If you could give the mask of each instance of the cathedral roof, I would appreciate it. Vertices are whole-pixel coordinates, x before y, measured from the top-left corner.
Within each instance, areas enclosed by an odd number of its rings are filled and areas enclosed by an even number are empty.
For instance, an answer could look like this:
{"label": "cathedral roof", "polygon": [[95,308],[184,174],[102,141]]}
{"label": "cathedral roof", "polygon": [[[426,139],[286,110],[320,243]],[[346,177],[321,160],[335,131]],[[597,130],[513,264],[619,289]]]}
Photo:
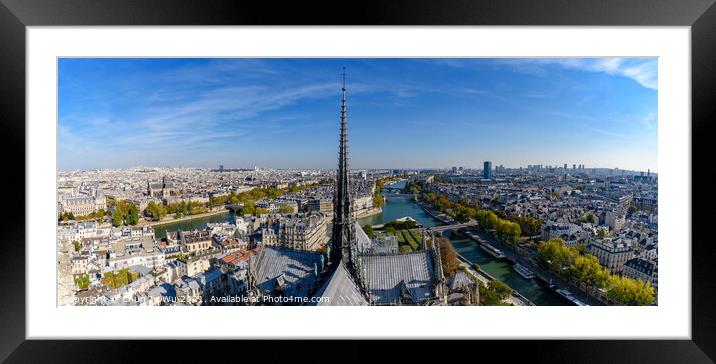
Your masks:
{"label": "cathedral roof", "polygon": [[271,292],[280,286],[282,293],[286,296],[301,297],[307,297],[309,293],[315,285],[317,277],[315,273],[316,266],[320,272],[321,254],[313,252],[300,251],[275,247],[264,247],[259,255],[256,256],[256,287],[265,292]]}
{"label": "cathedral roof", "polygon": [[447,283],[449,288],[452,290],[458,289],[464,287],[469,287],[475,284],[473,281],[465,272],[458,270],[453,276],[449,278]]}
{"label": "cathedral roof", "polygon": [[432,258],[429,251],[418,251],[419,252],[382,255],[365,255],[361,257],[362,263],[365,267],[364,272],[366,283],[371,297],[371,301],[375,304],[397,304],[405,297],[405,288],[409,292],[413,302],[418,304],[434,297],[434,282],[436,274],[433,268]]}
{"label": "cathedral roof", "polygon": [[358,222],[355,223],[356,238],[356,242],[358,247],[358,251],[364,251],[371,247],[372,243],[371,239],[368,236],[363,230],[362,228]]}
{"label": "cathedral roof", "polygon": [[343,261],[341,261],[335,271],[316,294],[315,297],[324,297],[328,300],[312,303],[319,306],[361,306],[368,305],[368,303],[343,263]]}
{"label": "cathedral roof", "polygon": [[149,185],[151,189],[154,189],[159,190],[163,188],[164,187],[162,183],[160,182],[158,183],[150,183]]}

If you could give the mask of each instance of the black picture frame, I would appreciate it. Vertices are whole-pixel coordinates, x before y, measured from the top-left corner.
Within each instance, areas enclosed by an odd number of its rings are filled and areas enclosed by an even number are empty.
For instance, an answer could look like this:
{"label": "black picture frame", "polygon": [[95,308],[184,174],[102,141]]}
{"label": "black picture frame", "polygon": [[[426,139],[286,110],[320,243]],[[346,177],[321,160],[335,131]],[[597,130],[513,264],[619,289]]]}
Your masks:
{"label": "black picture frame", "polygon": [[[498,342],[458,343],[459,352],[467,353],[474,360],[487,360],[490,355],[480,353],[495,352],[510,359],[586,363],[609,362],[712,362],[716,355],[716,322],[714,269],[712,263],[716,256],[715,244],[707,239],[706,228],[710,217],[706,210],[711,201],[707,188],[710,150],[707,143],[716,113],[716,7],[713,0],[670,1],[666,0],[517,0],[485,1],[457,0],[443,1],[407,0],[378,2],[366,1],[346,3],[317,1],[285,3],[250,1],[157,0],[153,1],[45,0],[0,0],[0,113],[6,162],[16,162],[15,175],[25,171],[25,160],[17,157],[20,150],[25,150],[25,67],[26,27],[61,25],[79,26],[94,25],[526,25],[577,26],[582,25],[625,26],[691,26],[692,118],[692,211],[692,340],[650,340],[622,341],[602,340]],[[326,346],[296,341],[271,345],[272,351],[253,350],[254,342],[245,346],[222,341],[164,345],[146,341],[88,341],[74,340],[52,341],[25,339],[25,197],[29,192],[24,178],[6,179],[11,185],[5,198],[11,208],[2,212],[4,221],[16,222],[5,226],[4,242],[0,256],[0,276],[5,277],[0,302],[0,358],[12,362],[123,362],[182,358],[184,349],[193,348],[202,352],[233,353],[223,359],[240,360],[250,354],[272,360],[281,352],[312,355],[307,348],[313,347],[325,352]],[[335,358],[373,360],[373,344],[351,342],[346,352],[356,354]],[[404,360],[424,354],[424,350],[402,350],[395,350]],[[409,344],[391,343],[387,348],[397,349]],[[690,237],[684,236],[684,242],[668,242],[688,244]]]}

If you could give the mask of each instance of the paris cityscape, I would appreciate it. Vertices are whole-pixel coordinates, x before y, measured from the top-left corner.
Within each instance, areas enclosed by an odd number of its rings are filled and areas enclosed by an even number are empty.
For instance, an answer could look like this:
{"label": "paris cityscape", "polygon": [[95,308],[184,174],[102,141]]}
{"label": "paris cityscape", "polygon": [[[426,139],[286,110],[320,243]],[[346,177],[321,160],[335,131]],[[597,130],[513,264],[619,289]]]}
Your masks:
{"label": "paris cityscape", "polygon": [[658,305],[658,177],[656,161],[656,61],[649,58],[495,59],[62,59],[58,60],[57,304],[61,306],[240,306],[253,305],[364,306],[585,306]]}

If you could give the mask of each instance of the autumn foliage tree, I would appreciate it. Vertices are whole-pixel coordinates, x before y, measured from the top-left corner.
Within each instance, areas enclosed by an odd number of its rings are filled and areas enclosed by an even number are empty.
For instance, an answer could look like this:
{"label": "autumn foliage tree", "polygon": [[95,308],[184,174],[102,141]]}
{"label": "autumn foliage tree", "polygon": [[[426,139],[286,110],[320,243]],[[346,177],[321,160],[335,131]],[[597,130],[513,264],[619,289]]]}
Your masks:
{"label": "autumn foliage tree", "polygon": [[576,256],[570,268],[572,276],[582,282],[601,288],[606,286],[610,277],[609,272],[603,267],[601,265],[598,259],[594,256],[590,254]]}
{"label": "autumn foliage tree", "polygon": [[607,293],[608,298],[622,305],[628,305],[632,306],[639,305],[649,305],[655,301],[655,291],[649,282],[645,282],[641,280],[628,278],[628,277],[614,275],[609,278]]}
{"label": "autumn foliage tree", "polygon": [[460,265],[460,262],[458,258],[458,255],[451,243],[448,239],[444,237],[439,237],[437,241],[439,249],[443,272],[446,277],[452,276],[458,269]]}
{"label": "autumn foliage tree", "polygon": [[556,238],[539,244],[537,257],[541,264],[549,270],[558,274],[566,279],[574,279],[585,284],[606,290],[607,298],[621,305],[648,305],[655,301],[655,290],[649,283],[636,279],[610,274],[608,270],[602,266],[596,257],[573,246],[567,246],[562,239]]}

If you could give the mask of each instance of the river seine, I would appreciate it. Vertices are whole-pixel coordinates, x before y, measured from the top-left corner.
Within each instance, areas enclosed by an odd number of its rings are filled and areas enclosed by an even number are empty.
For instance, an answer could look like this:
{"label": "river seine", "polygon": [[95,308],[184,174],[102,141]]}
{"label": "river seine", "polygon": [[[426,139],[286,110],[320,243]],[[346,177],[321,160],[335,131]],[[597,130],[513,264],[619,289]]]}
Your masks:
{"label": "river seine", "polygon": [[[514,271],[510,262],[502,260],[497,260],[482,250],[474,240],[454,234],[448,237],[458,253],[468,260],[479,265],[483,271],[504,282],[537,305],[571,305],[567,301],[552,291],[536,278],[529,280],[523,278]],[[374,225],[386,223],[408,215],[426,227],[430,227],[443,224],[438,220],[432,217],[413,201],[412,197],[400,196],[386,197],[386,202],[383,211],[379,214],[359,219],[360,225],[370,224]],[[233,222],[236,214],[227,211],[226,213],[155,226],[155,233],[157,238],[164,238],[167,231],[175,231],[179,229],[185,231],[205,228],[207,223],[213,223],[226,221]],[[403,188],[405,182],[399,182],[389,186]]]}
{"label": "river seine", "polygon": [[[481,249],[478,243],[469,238],[454,234],[448,237],[458,253],[468,260],[479,265],[481,269],[496,278],[501,280],[537,305],[543,306],[572,305],[567,301],[555,293],[544,284],[536,278],[529,280],[525,279],[515,272],[510,261],[496,259]],[[393,197],[386,197],[386,202],[382,213],[358,220],[361,226],[368,224],[374,225],[386,223],[406,216],[410,216],[424,226],[430,227],[444,224],[426,212],[409,197],[405,196],[397,196]],[[402,181],[389,186],[402,188],[406,182]]]}

